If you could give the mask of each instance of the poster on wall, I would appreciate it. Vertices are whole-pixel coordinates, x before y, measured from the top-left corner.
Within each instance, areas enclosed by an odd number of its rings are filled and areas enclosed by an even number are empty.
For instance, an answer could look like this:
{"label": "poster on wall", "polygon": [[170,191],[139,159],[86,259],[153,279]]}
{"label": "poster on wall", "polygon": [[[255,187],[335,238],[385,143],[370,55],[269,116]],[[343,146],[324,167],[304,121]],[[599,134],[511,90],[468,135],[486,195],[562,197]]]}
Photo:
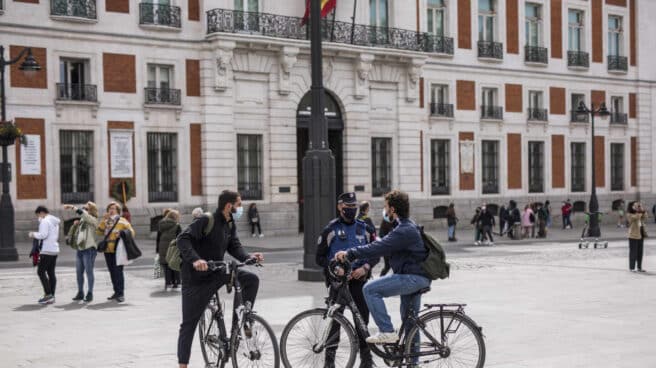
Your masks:
{"label": "poster on wall", "polygon": [[35,135],[27,134],[26,137],[27,144],[21,146],[21,175],[41,175],[41,135]]}
{"label": "poster on wall", "polygon": [[131,178],[134,176],[133,171],[133,132],[110,132],[110,148],[111,178]]}
{"label": "poster on wall", "polygon": [[460,163],[461,173],[466,174],[474,174],[474,141],[460,141]]}

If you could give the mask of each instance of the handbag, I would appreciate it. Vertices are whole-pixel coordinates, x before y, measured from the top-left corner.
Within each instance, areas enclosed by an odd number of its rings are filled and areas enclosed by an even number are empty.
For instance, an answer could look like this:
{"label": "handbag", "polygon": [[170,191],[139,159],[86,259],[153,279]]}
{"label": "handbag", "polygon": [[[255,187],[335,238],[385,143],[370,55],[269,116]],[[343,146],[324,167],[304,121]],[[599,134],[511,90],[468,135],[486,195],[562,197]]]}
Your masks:
{"label": "handbag", "polygon": [[108,242],[107,240],[109,236],[117,225],[120,220],[121,219],[117,220],[109,231],[100,242],[97,243],[97,252],[101,253],[105,252],[108,246]]}

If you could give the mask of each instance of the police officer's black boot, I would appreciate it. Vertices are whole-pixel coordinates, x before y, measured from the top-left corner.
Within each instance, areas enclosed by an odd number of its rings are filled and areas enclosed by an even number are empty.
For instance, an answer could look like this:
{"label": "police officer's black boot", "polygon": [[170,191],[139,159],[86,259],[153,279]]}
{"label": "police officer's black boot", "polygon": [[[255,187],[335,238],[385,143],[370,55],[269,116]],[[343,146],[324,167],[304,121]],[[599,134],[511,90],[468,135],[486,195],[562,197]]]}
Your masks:
{"label": "police officer's black boot", "polygon": [[330,349],[326,349],[325,354],[326,354],[324,368],[335,368],[335,362],[336,350],[337,349],[334,348]]}
{"label": "police officer's black boot", "polygon": [[369,348],[364,348],[360,350],[360,368],[370,368],[374,367],[372,356],[370,351]]}

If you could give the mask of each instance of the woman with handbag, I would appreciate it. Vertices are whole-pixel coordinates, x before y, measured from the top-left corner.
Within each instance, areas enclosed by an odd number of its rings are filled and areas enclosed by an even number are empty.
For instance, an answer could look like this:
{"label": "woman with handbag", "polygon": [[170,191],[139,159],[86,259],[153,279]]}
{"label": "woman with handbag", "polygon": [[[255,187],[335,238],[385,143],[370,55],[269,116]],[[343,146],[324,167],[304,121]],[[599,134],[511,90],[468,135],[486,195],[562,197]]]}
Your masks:
{"label": "woman with handbag", "polygon": [[104,237],[98,244],[98,252],[104,253],[105,258],[108,270],[110,274],[114,292],[107,300],[115,300],[120,303],[124,302],[124,283],[123,266],[117,265],[116,258],[116,247],[120,236],[120,232],[124,230],[129,230],[134,238],[135,231],[127,220],[119,215],[121,212],[121,206],[116,202],[110,202],[107,207],[106,212],[95,233]]}
{"label": "woman with handbag", "polygon": [[256,226],[257,227],[259,235],[260,238],[264,237],[263,233],[262,233],[260,221],[259,214],[256,203],[251,203],[249,207],[248,214],[248,219],[251,226],[251,229],[252,237],[256,237],[255,230]]}
{"label": "woman with handbag", "polygon": [[[94,266],[97,253],[96,247],[95,232],[98,225],[98,212],[96,204],[89,201],[82,208],[78,208],[72,205],[64,205],[64,210],[74,210],[77,215],[81,216],[70,229],[67,237],[69,245],[76,250],[76,268],[78,291],[72,301],[78,301],[83,300],[87,303],[93,301],[94,273]],[[88,289],[86,296],[84,294],[84,276],[85,272],[87,277]]]}
{"label": "woman with handbag", "polygon": [[157,250],[159,257],[159,262],[164,272],[165,278],[165,292],[169,287],[176,290],[179,286],[180,282],[180,276],[179,272],[169,268],[166,259],[167,252],[171,241],[177,238],[181,231],[180,220],[180,215],[178,211],[174,210],[169,210],[163,219],[158,222]]}
{"label": "woman with handbag", "polygon": [[642,263],[644,247],[644,239],[646,236],[645,225],[644,223],[647,218],[647,215],[640,202],[631,202],[628,207],[628,213],[627,217],[629,222],[629,268],[631,272],[646,272],[642,267]]}

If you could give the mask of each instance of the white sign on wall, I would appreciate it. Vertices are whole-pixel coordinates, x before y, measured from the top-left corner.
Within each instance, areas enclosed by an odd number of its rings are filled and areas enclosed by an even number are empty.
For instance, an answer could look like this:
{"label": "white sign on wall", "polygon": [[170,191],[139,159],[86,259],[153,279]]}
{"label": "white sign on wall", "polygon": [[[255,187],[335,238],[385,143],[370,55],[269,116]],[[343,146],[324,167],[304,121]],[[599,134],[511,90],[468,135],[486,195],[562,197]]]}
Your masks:
{"label": "white sign on wall", "polygon": [[110,154],[111,178],[131,178],[134,176],[133,171],[133,132],[110,132]]}
{"label": "white sign on wall", "polygon": [[26,135],[27,145],[21,145],[21,175],[41,175],[41,135],[30,135]]}
{"label": "white sign on wall", "polygon": [[460,141],[460,163],[461,173],[466,174],[474,174],[474,141]]}

